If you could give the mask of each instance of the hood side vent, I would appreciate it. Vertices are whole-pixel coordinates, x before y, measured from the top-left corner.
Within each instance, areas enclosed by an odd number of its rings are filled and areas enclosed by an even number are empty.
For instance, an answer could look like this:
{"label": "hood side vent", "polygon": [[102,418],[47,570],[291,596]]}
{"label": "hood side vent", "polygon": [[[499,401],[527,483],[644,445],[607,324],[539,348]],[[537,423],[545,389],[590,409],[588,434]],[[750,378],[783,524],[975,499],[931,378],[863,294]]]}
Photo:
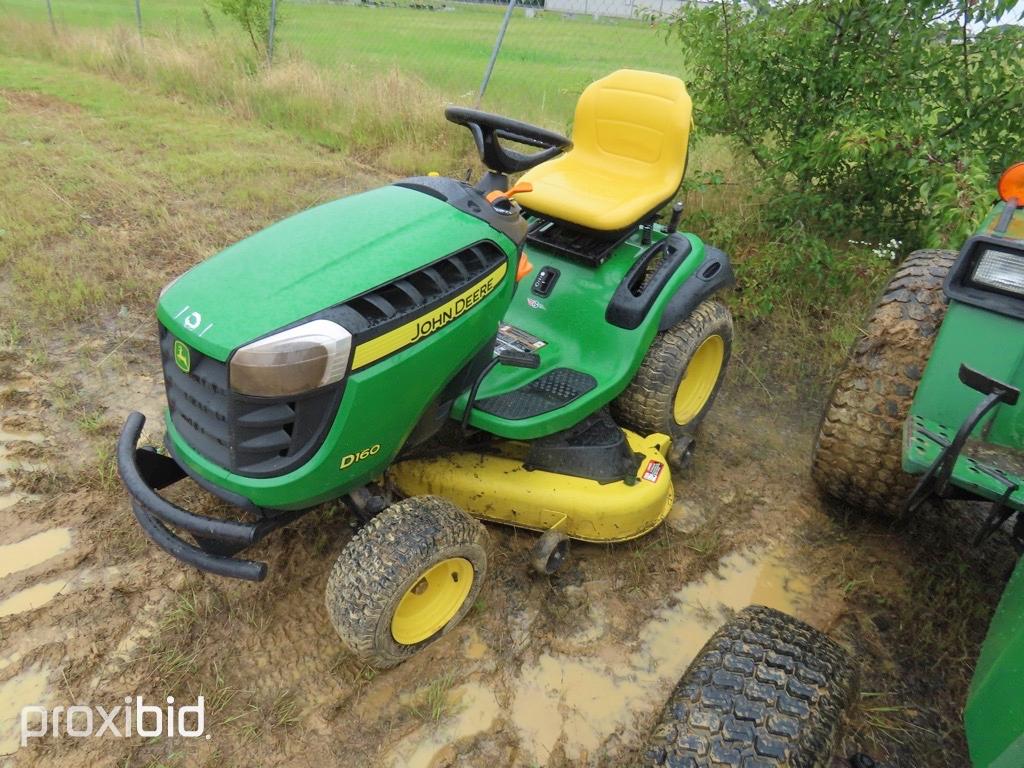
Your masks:
{"label": "hood side vent", "polygon": [[[429,310],[453,298],[465,288],[505,261],[507,257],[499,247],[487,241],[482,241],[354,298],[324,313],[328,317],[337,312],[347,310],[360,316],[363,322],[362,332],[371,336],[382,333],[413,315]],[[354,331],[351,324],[345,326]]]}

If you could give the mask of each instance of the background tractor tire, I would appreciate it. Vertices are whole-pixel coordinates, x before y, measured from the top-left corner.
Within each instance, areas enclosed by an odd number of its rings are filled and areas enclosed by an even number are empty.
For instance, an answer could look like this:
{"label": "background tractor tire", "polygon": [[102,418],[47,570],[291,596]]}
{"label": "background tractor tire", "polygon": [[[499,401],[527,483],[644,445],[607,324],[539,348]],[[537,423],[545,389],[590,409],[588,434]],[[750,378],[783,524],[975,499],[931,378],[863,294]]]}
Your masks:
{"label": "background tractor tire", "polygon": [[339,555],[326,586],[326,603],[330,619],[345,645],[361,660],[381,669],[395,666],[453,628],[473,605],[487,573],[486,539],[484,526],[451,503],[435,496],[409,497],[390,506],[357,532]]}
{"label": "background tractor tire", "polygon": [[656,336],[631,383],[612,403],[612,412],[619,422],[645,436],[654,433],[663,433],[673,437],[692,433],[710,409],[721,385],[731,352],[733,333],[733,321],[728,308],[715,298],[701,303],[688,318]]}
{"label": "background tractor tire", "polygon": [[823,634],[795,618],[762,606],[750,606],[736,615],[714,634],[691,664],[670,697],[642,755],[642,766],[670,766],[758,768],[812,768],[827,765],[838,735],[841,717],[853,698],[856,676],[844,650]]}
{"label": "background tractor tire", "polygon": [[948,305],[941,287],[957,253],[943,250],[925,250],[912,253],[900,266],[867,321],[863,336],[855,342],[837,379],[819,426],[812,457],[812,476],[823,492],[859,510],[875,514],[897,516],[914,485],[914,479],[902,471],[902,428]]}

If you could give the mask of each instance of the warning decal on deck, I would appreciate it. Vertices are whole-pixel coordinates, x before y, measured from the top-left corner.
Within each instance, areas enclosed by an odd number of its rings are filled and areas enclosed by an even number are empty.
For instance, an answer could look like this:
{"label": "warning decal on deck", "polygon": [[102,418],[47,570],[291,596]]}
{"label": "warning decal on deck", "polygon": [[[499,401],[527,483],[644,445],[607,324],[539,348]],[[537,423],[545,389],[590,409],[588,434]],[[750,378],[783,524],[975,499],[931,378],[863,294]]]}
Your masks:
{"label": "warning decal on deck", "polygon": [[663,468],[663,463],[655,460],[649,460],[649,461],[642,477],[645,480],[651,482],[657,482]]}

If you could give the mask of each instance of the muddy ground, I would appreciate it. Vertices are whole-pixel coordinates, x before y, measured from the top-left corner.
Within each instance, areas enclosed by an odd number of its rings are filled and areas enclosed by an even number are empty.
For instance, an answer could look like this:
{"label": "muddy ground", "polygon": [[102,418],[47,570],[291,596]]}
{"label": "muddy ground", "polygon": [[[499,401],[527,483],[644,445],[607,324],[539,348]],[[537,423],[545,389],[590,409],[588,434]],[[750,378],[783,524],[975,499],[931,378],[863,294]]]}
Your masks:
{"label": "muddy ground", "polygon": [[[962,766],[968,763],[959,718],[973,661],[1013,555],[1004,539],[969,548],[977,520],[955,508],[932,508],[901,530],[825,507],[809,479],[807,463],[824,387],[757,377],[743,356],[760,350],[761,338],[741,323],[737,332],[744,340],[717,404],[703,429],[693,465],[675,477],[678,502],[666,524],[639,541],[615,546],[575,545],[566,571],[550,579],[534,575],[526,565],[535,534],[490,525],[491,574],[473,611],[446,637],[397,669],[380,673],[360,665],[339,646],[327,617],[322,595],[330,566],[352,532],[351,517],[338,505],[324,507],[261,544],[253,554],[271,565],[263,584],[235,583],[189,570],[151,546],[137,529],[111,460],[117,428],[132,408],[147,414],[147,442],[159,443],[163,396],[151,304],[157,288],[189,263],[287,212],[373,183],[336,158],[202,109],[54,67],[2,61],[17,89],[4,93],[7,134],[0,132],[11,174],[73,223],[47,231],[16,273],[0,269],[0,310],[21,311],[11,298],[63,272],[31,272],[34,261],[68,265],[97,244],[105,265],[122,258],[135,287],[123,298],[99,277],[90,294],[116,308],[99,316],[41,325],[29,313],[0,340],[0,764],[20,766],[551,766],[630,767],[667,694],[701,644],[730,612],[754,601],[789,610],[836,637],[856,655],[861,671],[860,695],[848,719],[843,754],[860,748],[901,768]],[[114,706],[137,694],[150,703],[207,701],[207,738],[37,738],[21,749],[16,715],[25,704]],[[172,152],[226,163],[222,146],[251,147],[226,156],[231,165],[212,174],[203,163],[169,163]],[[183,483],[176,497],[202,511],[217,506],[198,489]],[[282,185],[257,196],[255,179],[269,176]],[[55,279],[49,295],[57,312],[64,284]],[[131,133],[159,124],[159,141]],[[60,175],[71,166],[88,182]]]}
{"label": "muddy ground", "polygon": [[[490,525],[493,571],[473,612],[451,634],[396,670],[379,673],[361,666],[340,648],[327,619],[322,596],[328,567],[352,532],[350,518],[342,507],[326,507],[261,545],[256,554],[270,562],[270,577],[262,584],[235,583],[185,569],[142,539],[114,479],[60,490],[73,447],[64,444],[46,375],[12,373],[18,360],[7,358],[1,455],[5,472],[0,591],[2,746],[14,765],[52,765],[629,766],[635,761],[644,736],[673,683],[727,613],[753,602],[784,608],[837,637],[858,656],[862,673],[861,696],[848,724],[845,749],[864,748],[901,766],[959,766],[966,762],[957,715],[980,633],[955,611],[980,600],[989,611],[1010,556],[1003,547],[964,551],[959,542],[973,523],[935,511],[903,532],[861,521],[850,527],[825,511],[807,475],[807,458],[817,409],[734,382],[725,389],[704,430],[693,465],[677,477],[678,502],[666,524],[638,542],[614,546],[575,545],[565,573],[545,579],[526,567],[533,535]],[[115,705],[137,693],[154,702],[169,695],[186,704],[202,693],[209,704],[208,739],[41,738],[18,750],[15,709],[23,703]],[[113,417],[138,407],[156,424],[163,403],[153,337],[147,331],[119,343],[127,365],[107,381],[79,370],[80,395],[101,403]],[[182,492],[189,504],[210,504],[194,489]]]}

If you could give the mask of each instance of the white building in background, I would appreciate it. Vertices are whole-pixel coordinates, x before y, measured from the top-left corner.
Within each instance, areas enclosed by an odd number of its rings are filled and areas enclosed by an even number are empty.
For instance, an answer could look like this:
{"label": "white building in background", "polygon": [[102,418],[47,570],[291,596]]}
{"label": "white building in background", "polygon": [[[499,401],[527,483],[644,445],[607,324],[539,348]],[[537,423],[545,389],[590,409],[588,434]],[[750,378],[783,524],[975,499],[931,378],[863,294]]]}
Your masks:
{"label": "white building in background", "polygon": [[544,11],[621,18],[639,18],[645,10],[658,13],[671,14],[684,5],[704,6],[712,3],[690,0],[544,0]]}

